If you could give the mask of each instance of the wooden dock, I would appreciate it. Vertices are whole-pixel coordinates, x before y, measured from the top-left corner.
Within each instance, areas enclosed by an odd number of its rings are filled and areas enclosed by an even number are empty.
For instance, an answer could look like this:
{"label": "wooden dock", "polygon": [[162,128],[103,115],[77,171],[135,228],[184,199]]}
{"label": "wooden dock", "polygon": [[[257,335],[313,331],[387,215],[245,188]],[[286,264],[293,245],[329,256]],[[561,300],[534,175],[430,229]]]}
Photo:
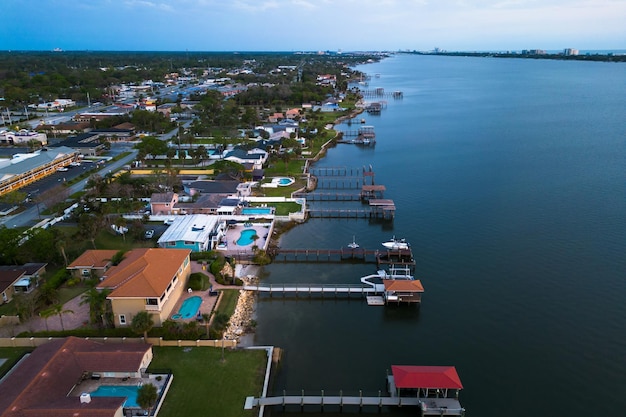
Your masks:
{"label": "wooden dock", "polygon": [[270,285],[247,285],[243,286],[243,290],[252,291],[263,293],[275,294],[305,294],[309,295],[316,294],[328,294],[337,295],[342,294],[349,295],[356,294],[360,295],[377,294],[381,293],[373,286],[343,284],[327,284],[323,285],[319,284],[274,284]]}
{"label": "wooden dock", "polygon": [[415,268],[415,262],[411,249],[394,249],[372,250],[359,247],[354,249],[350,248],[330,249],[297,249],[275,248],[269,248],[267,252],[273,259],[276,262],[329,262],[360,261],[364,263],[376,263],[379,267],[385,265]]}

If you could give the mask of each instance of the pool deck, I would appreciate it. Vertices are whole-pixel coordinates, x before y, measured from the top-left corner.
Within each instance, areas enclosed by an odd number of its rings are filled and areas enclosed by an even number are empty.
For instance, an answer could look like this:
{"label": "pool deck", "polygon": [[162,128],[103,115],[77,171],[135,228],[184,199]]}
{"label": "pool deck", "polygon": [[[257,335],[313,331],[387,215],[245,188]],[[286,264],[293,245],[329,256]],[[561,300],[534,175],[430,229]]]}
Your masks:
{"label": "pool deck", "polygon": [[[202,298],[202,302],[199,308],[199,314],[210,314],[215,308],[217,302],[218,296],[210,295],[210,290],[204,291],[185,291],[176,304],[170,315],[171,316],[178,313],[179,310],[184,301],[189,298],[195,296],[199,296]],[[191,261],[191,273],[202,273],[207,276],[214,292],[224,289],[234,289],[241,290],[242,286],[226,285],[218,284],[211,273],[204,269],[202,263],[195,261]],[[196,320],[195,316],[188,319],[175,319],[176,322],[187,322]]]}
{"label": "pool deck", "polygon": [[[217,250],[221,253],[227,256],[230,255],[240,255],[246,253],[252,253],[255,245],[260,249],[266,250],[269,243],[270,238],[269,234],[271,229],[269,223],[256,223],[252,222],[252,227],[247,227],[240,225],[229,227],[226,232],[225,239],[227,242],[227,248],[218,248]],[[241,246],[236,243],[240,237],[243,230],[254,229],[259,239],[247,245]]]}

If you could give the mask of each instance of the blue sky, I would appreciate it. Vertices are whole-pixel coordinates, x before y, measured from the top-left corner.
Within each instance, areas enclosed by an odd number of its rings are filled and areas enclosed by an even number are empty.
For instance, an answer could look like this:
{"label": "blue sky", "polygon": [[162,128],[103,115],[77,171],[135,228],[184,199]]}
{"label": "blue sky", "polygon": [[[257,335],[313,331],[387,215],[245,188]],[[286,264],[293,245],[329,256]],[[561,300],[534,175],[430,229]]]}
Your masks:
{"label": "blue sky", "polygon": [[430,50],[436,47],[454,51],[535,49],[560,50],[564,48],[589,49],[626,49],[626,0],[168,0],[1,0],[0,5],[0,50],[50,50],[57,47],[66,50],[282,51],[352,50]]}

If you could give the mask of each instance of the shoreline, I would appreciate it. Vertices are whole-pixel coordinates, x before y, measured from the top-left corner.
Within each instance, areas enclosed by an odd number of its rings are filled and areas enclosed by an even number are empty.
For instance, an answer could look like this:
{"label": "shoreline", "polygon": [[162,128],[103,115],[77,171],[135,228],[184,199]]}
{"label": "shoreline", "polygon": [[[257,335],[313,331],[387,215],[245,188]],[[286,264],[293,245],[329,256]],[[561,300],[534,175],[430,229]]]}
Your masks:
{"label": "shoreline", "polygon": [[[256,298],[257,294],[240,289],[237,304],[234,312],[229,321],[229,327],[224,331],[223,339],[232,340],[236,340],[238,346],[243,347],[254,346],[254,336],[255,332],[254,325],[256,317]],[[241,279],[244,283],[244,285],[258,283],[261,265],[246,265],[236,264],[234,273],[235,277]],[[365,111],[361,108],[355,108],[347,115],[341,116],[334,121],[333,125],[339,124],[346,120],[353,119]],[[313,157],[305,159],[305,166],[308,165],[307,161],[319,161],[325,154],[327,150],[326,146],[322,146],[319,152]],[[273,235],[270,238],[270,245],[278,244],[280,240],[280,233],[276,241]],[[335,137],[328,142],[330,142],[335,139],[340,132],[336,132]],[[294,226],[288,228],[287,230],[297,226],[297,222]]]}

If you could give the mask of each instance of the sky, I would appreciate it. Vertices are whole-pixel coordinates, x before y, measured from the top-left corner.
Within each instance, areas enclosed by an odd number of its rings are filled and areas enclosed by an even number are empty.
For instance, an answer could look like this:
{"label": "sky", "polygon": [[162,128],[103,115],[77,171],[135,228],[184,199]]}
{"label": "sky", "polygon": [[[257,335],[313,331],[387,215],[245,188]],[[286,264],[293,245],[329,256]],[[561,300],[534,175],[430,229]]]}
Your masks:
{"label": "sky", "polygon": [[431,50],[436,47],[450,51],[515,51],[525,49],[562,50],[567,47],[582,50],[607,50],[626,49],[626,0],[25,0],[0,0],[0,50],[51,50],[55,48],[66,50],[199,51],[332,51]]}

